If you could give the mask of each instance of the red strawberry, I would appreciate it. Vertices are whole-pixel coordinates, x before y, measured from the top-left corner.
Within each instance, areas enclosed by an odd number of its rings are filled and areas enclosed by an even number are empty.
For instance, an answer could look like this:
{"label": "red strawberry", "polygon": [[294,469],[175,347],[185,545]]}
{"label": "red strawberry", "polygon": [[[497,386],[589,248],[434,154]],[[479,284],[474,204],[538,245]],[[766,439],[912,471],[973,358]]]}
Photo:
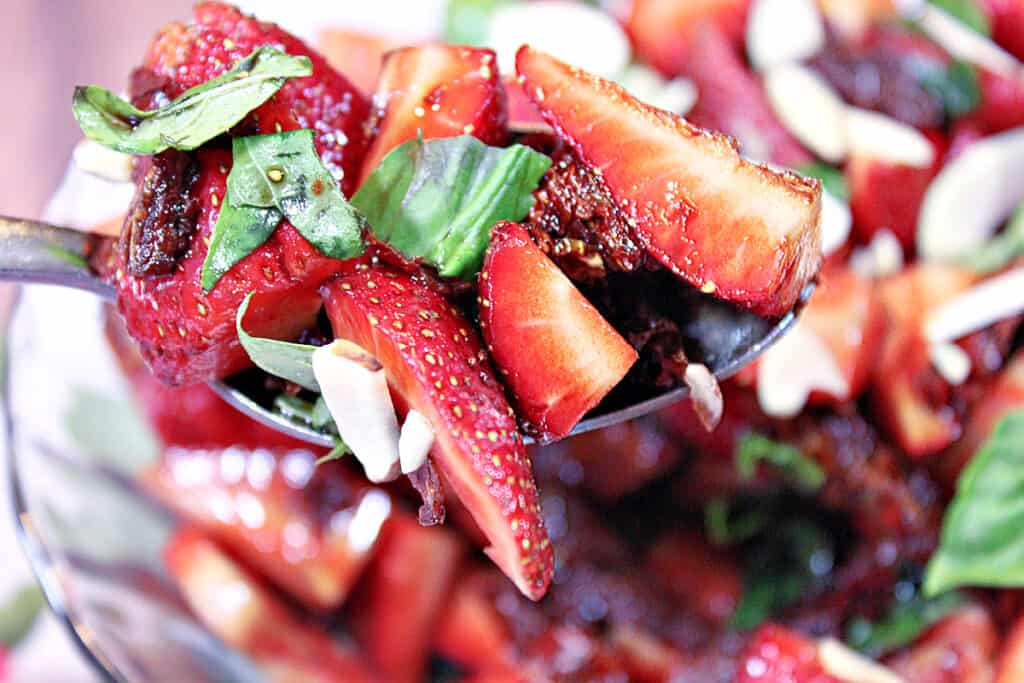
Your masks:
{"label": "red strawberry", "polygon": [[365,579],[358,590],[352,615],[352,628],[361,650],[385,680],[391,683],[417,683],[423,680],[431,642],[455,575],[458,561],[463,549],[458,537],[445,529],[422,527],[411,516],[399,515],[391,518],[384,527],[381,540]]}
{"label": "red strawberry", "polygon": [[[231,162],[230,152],[204,149],[194,156],[199,172],[191,191],[198,204],[195,230],[189,238],[189,248],[170,273],[157,275],[131,275],[126,248],[120,251],[117,276],[118,304],[128,329],[157,378],[169,384],[190,384],[227,376],[252,364],[237,338],[235,327],[236,311],[247,294],[256,291],[246,318],[246,330],[255,335],[285,339],[293,338],[313,323],[321,304],[318,294],[319,285],[337,271],[341,262],[323,256],[284,220],[267,242],[233,267],[207,295],[202,292],[201,271],[207,252],[207,243],[225,195],[226,178]],[[164,157],[157,157],[150,172],[161,177]]]}
{"label": "red strawberry", "polygon": [[1020,80],[978,69],[980,96],[979,106],[962,120],[989,135],[1004,131],[1024,125],[1024,84]]}
{"label": "red strawberry", "polygon": [[696,43],[703,32],[714,30],[719,31],[727,38],[730,48],[738,52],[743,42],[747,11],[751,0],[689,0],[683,3],[676,0],[633,0],[624,23],[639,56],[669,77],[679,76],[689,59],[699,51]]}
{"label": "red strawberry", "polygon": [[493,50],[435,44],[426,46],[402,48],[389,53],[385,59],[374,99],[375,110],[369,126],[378,131],[362,167],[360,185],[391,150],[421,133],[427,139],[471,134],[488,144],[496,145],[505,142],[507,115],[506,101]]}
{"label": "red strawberry", "polygon": [[462,667],[474,672],[495,671],[514,671],[516,667],[515,649],[504,618],[497,610],[495,597],[502,587],[495,585],[495,579],[501,580],[500,574],[487,570],[478,570],[459,577],[447,601],[435,634],[434,645],[439,654]]}
{"label": "red strawberry", "polygon": [[336,643],[320,628],[302,623],[295,614],[256,579],[198,532],[186,528],[176,533],[165,548],[165,561],[190,607],[207,627],[228,645],[242,651],[277,681],[308,681],[312,683],[370,683],[376,679],[363,669],[356,656]]}
{"label": "red strawberry", "polygon": [[484,350],[471,325],[450,303],[428,286],[408,275],[387,269],[362,267],[326,285],[322,292],[335,335],[354,342],[378,358],[383,365],[399,410],[415,409],[427,418],[436,431],[432,459],[491,543],[486,552],[527,597],[538,599],[545,593],[553,572],[553,554],[540,511],[538,494],[524,446],[512,410],[492,374]]}
{"label": "red strawberry", "polygon": [[609,638],[617,654],[623,659],[629,674],[629,680],[639,683],[665,683],[680,679],[683,672],[692,673],[693,669],[692,665],[682,653],[641,628],[633,625],[618,625],[613,628]]}
{"label": "red strawberry", "polygon": [[516,76],[511,74],[505,74],[502,78],[507,97],[509,129],[516,132],[549,132],[550,128],[533,102],[523,89]]}
{"label": "red strawberry", "polygon": [[1016,683],[1024,679],[1024,615],[1020,615],[1014,623],[1004,641],[1002,646],[1002,650],[998,660],[997,671],[994,683]]}
{"label": "red strawberry", "polygon": [[[365,568],[378,541],[376,532],[390,515],[390,499],[381,491],[369,488],[337,463],[315,466],[316,454],[306,450],[251,450],[237,446],[208,450],[168,449],[161,461],[142,473],[143,485],[154,495],[212,536],[310,609],[323,610],[339,607]],[[358,516],[360,528],[354,529],[352,520]],[[358,531],[359,542],[353,542],[353,531]]]}
{"label": "red strawberry", "polygon": [[819,663],[817,644],[795,632],[778,625],[768,624],[757,630],[740,658],[734,683],[843,683],[838,679],[828,674]]}
{"label": "red strawberry", "polygon": [[321,31],[317,47],[329,64],[352,81],[363,92],[372,92],[378,81],[382,64],[387,53],[401,46],[400,42],[388,37],[334,27],[330,27]]}
{"label": "red strawberry", "polygon": [[660,539],[649,551],[646,562],[648,569],[659,578],[668,595],[678,601],[680,610],[695,613],[712,623],[723,625],[731,618],[742,595],[743,585],[735,561],[722,551],[712,548],[699,534],[691,532],[678,532]]}
{"label": "red strawberry", "polygon": [[887,662],[890,668],[905,680],[915,683],[978,682],[993,680],[994,666],[998,651],[999,637],[995,624],[985,608],[974,604],[963,607],[926,631],[909,650],[895,656]]}
{"label": "red strawberry", "polygon": [[767,100],[760,82],[748,69],[726,35],[712,27],[697,32],[693,39],[694,49],[686,64],[685,74],[695,81],[700,95],[693,110],[687,114],[687,119],[699,126],[735,137],[748,157],[788,167],[796,167],[813,161],[813,157],[789,132],[779,121]]}
{"label": "red strawberry", "polygon": [[980,4],[988,16],[992,29],[992,37],[997,43],[1020,59],[1024,60],[1024,0],[980,0]]}
{"label": "red strawberry", "polygon": [[600,171],[603,181],[648,251],[670,270],[694,286],[767,315],[780,315],[791,308],[820,265],[820,185],[788,173],[778,173],[740,158],[733,140],[693,127],[683,119],[639,102],[616,85],[569,66],[548,55],[523,46],[517,56],[517,68],[527,91],[562,138],[568,141],[583,162]]}
{"label": "red strawberry", "polygon": [[535,245],[524,228],[515,223],[501,222],[492,229],[491,240],[479,278],[479,304],[481,328],[492,359],[508,384],[526,429],[543,442],[565,437],[588,411],[597,405],[625,375],[638,358],[637,353],[611,326],[546,255]]}

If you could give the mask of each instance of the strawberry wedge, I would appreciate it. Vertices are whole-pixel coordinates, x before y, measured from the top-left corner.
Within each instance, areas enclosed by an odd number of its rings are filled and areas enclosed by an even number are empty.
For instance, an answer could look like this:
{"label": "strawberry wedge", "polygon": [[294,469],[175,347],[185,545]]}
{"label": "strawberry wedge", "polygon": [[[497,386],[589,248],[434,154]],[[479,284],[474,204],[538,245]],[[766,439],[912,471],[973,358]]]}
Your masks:
{"label": "strawberry wedge", "polygon": [[362,267],[326,285],[322,291],[335,336],[352,341],[378,358],[384,367],[398,412],[413,409],[425,416],[433,427],[435,438],[431,458],[489,540],[488,554],[525,595],[535,600],[544,596],[553,574],[553,553],[539,507],[539,498],[530,463],[512,411],[489,366],[483,346],[467,320],[440,295],[426,285],[406,274],[387,269]]}
{"label": "strawberry wedge", "polygon": [[492,358],[511,390],[528,431],[544,442],[565,437],[588,411],[597,405],[624,376],[637,359],[637,353],[596,310],[547,256],[533,242],[524,228],[514,223],[502,222],[493,228],[490,244],[479,280],[479,298],[481,327]]}
{"label": "strawberry wedge", "polygon": [[435,44],[418,47],[408,47],[390,52],[385,58],[374,99],[375,108],[368,127],[378,131],[363,164],[360,185],[391,150],[421,133],[425,139],[449,137],[467,134],[473,135],[488,144],[499,145],[506,137],[507,108],[505,90],[500,80],[495,56],[492,50]]}
{"label": "strawberry wedge", "polygon": [[821,184],[790,173],[778,172],[743,159],[734,140],[692,126],[685,119],[642,103],[616,85],[568,65],[547,54],[525,46],[517,53],[517,70],[527,92],[562,139],[568,142],[582,161],[601,173],[608,190],[632,225],[638,239],[652,256],[691,285],[767,316],[778,316],[792,308],[804,286],[813,278],[821,263],[820,234]]}

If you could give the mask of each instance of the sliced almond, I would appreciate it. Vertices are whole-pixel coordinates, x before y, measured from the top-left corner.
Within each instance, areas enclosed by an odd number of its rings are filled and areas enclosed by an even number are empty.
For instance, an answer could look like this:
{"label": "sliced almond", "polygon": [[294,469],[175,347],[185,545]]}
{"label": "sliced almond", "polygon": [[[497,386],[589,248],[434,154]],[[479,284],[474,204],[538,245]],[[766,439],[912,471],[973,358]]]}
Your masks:
{"label": "sliced almond", "polygon": [[132,156],[112,150],[88,139],[79,142],[73,150],[73,159],[76,167],[93,176],[112,182],[131,182],[133,165]]}
{"label": "sliced almond", "polygon": [[918,222],[917,243],[919,254],[926,260],[955,260],[969,250],[984,244],[1024,199],[1024,128],[1019,128],[977,141],[946,165],[929,187],[923,202]]}
{"label": "sliced almond", "polygon": [[822,250],[825,256],[833,253],[842,247],[848,240],[852,226],[852,213],[847,203],[837,198],[828,191],[823,191],[822,198],[821,229],[822,233]]}
{"label": "sliced almond", "polygon": [[772,417],[789,418],[796,416],[804,407],[812,391],[820,390],[844,400],[851,390],[830,349],[808,325],[798,323],[792,330],[765,352],[758,364],[757,391],[760,407]]}
{"label": "sliced almond", "polygon": [[399,473],[399,429],[383,367],[377,359],[354,343],[339,339],[314,351],[312,360],[313,370],[328,408],[338,428],[339,435],[362,465],[370,482],[392,481]]}
{"label": "sliced almond", "polygon": [[935,158],[935,151],[930,141],[918,130],[883,114],[868,110],[850,107],[846,111],[846,134],[850,154],[902,165],[923,168],[933,165]]}
{"label": "sliced almond", "polygon": [[796,64],[783,64],[770,69],[764,79],[765,90],[770,104],[782,123],[799,141],[824,160],[835,163],[843,159],[847,153],[845,105],[839,96],[825,80],[809,68]]}
{"label": "sliced almond", "polygon": [[703,364],[689,363],[684,374],[684,380],[691,393],[691,398],[696,414],[707,431],[713,431],[720,421],[723,413],[723,397],[717,380],[707,367]]}
{"label": "sliced almond", "polygon": [[682,77],[667,81],[651,68],[638,64],[633,64],[616,79],[620,85],[640,100],[657,107],[683,116],[690,111],[698,99],[698,87],[690,80]]}
{"label": "sliced almond", "polygon": [[918,25],[924,33],[955,57],[1009,78],[1022,78],[1022,64],[1011,54],[989,39],[968,27],[947,12],[928,2],[922,3],[910,2],[904,13],[916,20]]}
{"label": "sliced almond", "polygon": [[970,375],[972,364],[970,356],[957,344],[948,342],[931,345],[930,358],[933,366],[944,379],[952,385],[958,386],[964,383]]}
{"label": "sliced almond", "polygon": [[903,678],[890,669],[854,651],[839,641],[833,638],[826,638],[818,642],[818,659],[823,669],[833,677],[845,683],[906,683]]}
{"label": "sliced almond", "polygon": [[930,343],[937,344],[955,341],[1010,317],[1024,313],[1024,267],[1019,267],[988,279],[955,297],[934,310],[928,317],[925,324],[925,334]]}
{"label": "sliced almond", "polygon": [[802,61],[815,55],[824,47],[826,40],[824,21],[813,0],[754,0],[749,12],[746,30],[746,41],[747,53],[751,63],[756,70],[763,71],[777,65]]}
{"label": "sliced almond", "polygon": [[431,425],[425,416],[414,410],[410,410],[401,429],[398,448],[402,474],[408,474],[420,468],[425,462],[434,442],[435,436]]}
{"label": "sliced almond", "polygon": [[877,278],[892,275],[902,269],[904,262],[904,255],[902,245],[898,239],[891,231],[883,229],[876,233],[869,245],[854,250],[850,257],[849,262],[850,268],[863,277],[870,278]]}

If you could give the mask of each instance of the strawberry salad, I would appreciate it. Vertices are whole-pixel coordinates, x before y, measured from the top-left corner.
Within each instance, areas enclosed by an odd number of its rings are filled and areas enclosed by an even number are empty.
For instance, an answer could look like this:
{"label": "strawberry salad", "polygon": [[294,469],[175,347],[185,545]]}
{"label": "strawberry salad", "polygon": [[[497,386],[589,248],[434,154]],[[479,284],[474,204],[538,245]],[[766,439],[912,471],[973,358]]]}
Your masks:
{"label": "strawberry salad", "polygon": [[[1008,0],[926,2],[775,0],[637,0],[607,12],[584,3],[451,1],[443,40],[413,46],[348,31],[325,31],[317,51],[279,27],[215,1],[198,4],[191,22],[168,24],[155,37],[123,98],[96,85],[76,88],[72,109],[87,139],[75,159],[97,173],[129,175],[136,194],[119,233],[97,244],[91,265],[118,289],[108,335],[166,451],[142,484],[189,522],[167,548],[167,564],[197,616],[276,679],[399,681],[1013,681],[1024,667],[1015,586],[1024,585],[1017,508],[1024,414],[1019,329],[1024,306],[1024,217],[1011,217],[1024,197],[1024,5]],[[789,334],[720,388],[702,335],[711,309],[772,321],[798,308],[803,314]],[[221,403],[202,383],[229,378],[290,419],[331,436],[336,447],[323,452],[251,422]],[[684,385],[695,400],[603,431],[566,438],[590,411],[637,402]],[[230,610],[216,595],[246,585],[248,601]],[[581,45],[551,28],[571,23],[595,38]],[[338,639],[317,624],[336,614],[345,634]]]}

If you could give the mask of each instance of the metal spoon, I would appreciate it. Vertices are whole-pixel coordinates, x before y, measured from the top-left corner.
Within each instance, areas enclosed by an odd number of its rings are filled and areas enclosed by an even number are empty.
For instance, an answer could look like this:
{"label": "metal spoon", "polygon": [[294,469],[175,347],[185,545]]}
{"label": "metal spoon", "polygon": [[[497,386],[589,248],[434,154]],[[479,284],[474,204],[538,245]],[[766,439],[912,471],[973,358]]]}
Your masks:
{"label": "metal spoon", "polygon": [[[63,286],[90,292],[112,302],[115,297],[114,287],[96,276],[89,266],[86,257],[96,240],[95,236],[34,221],[0,217],[0,280]],[[719,380],[728,378],[753,361],[790,328],[813,290],[813,284],[803,290],[798,307],[778,320],[767,320],[707,296],[697,297],[686,305],[688,318],[681,326],[689,359],[706,364]],[[270,427],[311,443],[327,446],[333,445],[332,437],[280,414],[260,402],[259,398],[234,386],[230,379],[211,382],[210,387],[240,412]],[[577,425],[572,433],[577,434],[609,426],[641,416],[671,405],[687,397],[689,389],[682,387],[627,405],[601,405]]]}

